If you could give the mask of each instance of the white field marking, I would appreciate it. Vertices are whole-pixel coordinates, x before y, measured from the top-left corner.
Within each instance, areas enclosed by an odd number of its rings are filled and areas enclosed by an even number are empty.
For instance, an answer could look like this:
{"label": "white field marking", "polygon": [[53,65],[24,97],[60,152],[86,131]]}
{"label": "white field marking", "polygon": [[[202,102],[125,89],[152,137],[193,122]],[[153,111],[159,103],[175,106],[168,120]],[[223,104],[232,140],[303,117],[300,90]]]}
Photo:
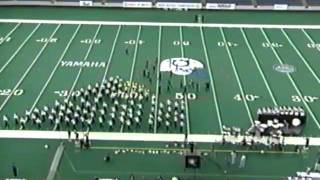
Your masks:
{"label": "white field marking", "polygon": [[63,52],[60,57],[54,68],[49,77],[45,83],[45,84],[42,88],[38,96],[34,102],[31,108],[30,107],[30,112],[34,111],[33,110],[36,106],[44,92],[47,87],[51,81],[60,64],[60,63],[65,56],[65,55],[69,49],[80,28],[81,26],[82,25],[78,25],[75,31],[72,36]]}
{"label": "white field marking", "polygon": [[[141,32],[142,26],[139,26],[139,27],[136,39],[134,54],[133,61],[131,69],[130,78],[129,80],[130,84],[129,93],[131,94],[132,85],[131,85],[132,83],[134,71],[136,59],[138,50],[139,43],[138,43],[139,41]],[[124,122],[121,126],[120,131],[121,132],[123,132],[124,126]]]}
{"label": "white field marking", "polygon": [[288,34],[287,33],[284,29],[281,29],[282,32],[285,36],[291,45],[299,56],[309,70],[314,77],[318,83],[319,85],[320,83],[320,79],[315,72],[306,59],[302,54],[301,52],[292,41]]}
{"label": "white field marking", "polygon": [[[188,99],[186,95],[184,95],[185,106],[186,112],[186,120],[187,130],[187,134],[190,134],[190,123],[189,112]],[[182,26],[179,26],[180,37],[180,41],[181,53],[182,58],[184,58],[184,53],[183,40]],[[186,75],[183,76],[184,85],[186,88],[187,84]]]}
{"label": "white field marking", "polygon": [[221,133],[223,132],[222,127],[222,121],[221,117],[220,110],[217,98],[216,89],[215,90],[214,80],[212,74],[211,67],[207,50],[207,46],[206,45],[204,36],[203,29],[204,28],[200,27],[200,31],[202,43],[203,48],[207,64],[209,73],[210,81],[212,92],[214,98],[214,102],[217,114],[219,124],[219,128]]}
{"label": "white field marking", "polygon": [[101,82],[99,89],[99,93],[103,92],[102,91],[102,85],[105,80],[107,77],[107,76],[111,62],[113,57],[116,44],[118,40],[119,35],[122,27],[123,26],[119,25],[118,28],[116,35],[114,39],[112,47],[108,60],[107,66],[106,66],[104,74],[102,79]]}
{"label": "white field marking", "polygon": [[15,31],[21,24],[22,23],[17,23],[9,33],[4,37],[4,41],[1,42],[0,41],[0,45],[4,42],[5,42],[5,41],[11,34],[15,32]]}
{"label": "white field marking", "polygon": [[79,172],[75,167],[75,166],[72,162],[70,157],[69,156],[67,151],[64,152],[64,153],[67,160],[70,166],[74,173],[79,173]]}
{"label": "white field marking", "polygon": [[134,71],[136,59],[138,50],[139,43],[138,42],[140,38],[141,30],[142,27],[140,25],[139,28],[138,33],[136,41],[137,43],[135,45],[135,49],[134,54],[133,61],[131,69],[130,78],[130,83],[132,83]]}
{"label": "white field marking", "polygon": [[[89,136],[91,140],[116,141],[128,141],[159,142],[185,142],[185,138],[184,134],[167,134],[159,133],[161,134],[147,133],[128,133],[106,132],[90,132]],[[65,140],[69,139],[67,131],[49,131],[27,130],[0,130],[0,138],[5,139],[52,139]],[[267,144],[271,140],[269,136],[256,137],[250,136],[245,136],[241,135],[236,137],[234,136],[226,136],[218,134],[190,134],[187,138],[188,142],[203,143],[222,143],[223,138],[228,143],[241,144],[244,138],[249,142],[253,139],[256,143]],[[283,137],[284,145],[294,145],[305,146],[307,137]],[[310,146],[320,146],[320,137],[309,137]],[[84,138],[85,132],[78,132],[80,139]],[[75,135],[73,132],[71,135],[71,139],[75,139]]]}
{"label": "white field marking", "polygon": [[179,26],[188,27],[214,27],[237,28],[271,28],[278,29],[282,28],[291,29],[320,29],[320,25],[291,25],[285,24],[281,25],[273,24],[234,24],[212,23],[206,23],[202,24],[198,23],[181,23],[159,22],[136,22],[114,21],[85,21],[63,20],[50,20],[30,19],[0,19],[0,23],[28,23],[57,24],[67,24],[76,25],[80,24],[85,25],[116,25],[137,26],[137,25],[144,26],[166,26],[181,27]]}
{"label": "white field marking", "polygon": [[155,117],[154,122],[154,133],[158,132],[157,131],[157,124],[158,108],[159,92],[159,82],[160,72],[161,50],[161,44],[162,32],[162,28],[163,27],[159,26],[158,44],[158,51],[157,58],[158,56],[157,70],[157,74],[156,91],[156,99],[155,106],[154,119]]}
{"label": "white field marking", "polygon": [[[240,91],[240,93],[243,98],[243,102],[247,111],[249,118],[252,124],[253,122],[253,118],[251,114],[250,109],[248,105],[247,101],[245,97],[245,95],[238,72],[234,63],[233,57],[229,48],[229,46],[225,46],[226,48],[227,53],[229,57],[230,63],[231,61],[232,68],[234,72],[236,78]],[[225,34],[222,28],[220,28],[221,36],[222,34],[223,40],[226,44],[227,42],[225,35]]]}
{"label": "white field marking", "polygon": [[[301,98],[301,100],[307,109],[316,125],[317,125],[318,129],[320,129],[320,125],[318,121],[308,104],[304,99],[305,98]],[[286,73],[287,76],[291,82],[291,83],[296,91],[300,97],[304,97],[303,96],[300,90],[296,84],[294,80],[289,73]],[[270,47],[273,52],[273,53],[276,57],[276,58],[280,64],[284,64],[277,51],[271,46],[272,47]],[[267,42],[270,43],[269,37],[267,35],[263,28],[260,28],[260,30],[262,33]]]}
{"label": "white field marking", "polygon": [[[38,53],[31,64],[30,64],[28,68],[23,75],[19,80],[18,82],[12,90],[12,91],[7,97],[1,105],[0,107],[0,111],[2,111],[2,110],[12,96],[13,94],[17,89],[23,81],[30,71],[41,55],[46,48],[49,43],[50,42],[46,42],[39,52]],[[49,39],[50,39],[55,35],[59,28],[60,28],[61,24],[59,24],[55,29],[52,34],[51,34]]]}
{"label": "white field marking", "polygon": [[40,26],[42,24],[38,24],[33,30],[22,43],[12,55],[6,63],[2,66],[0,70],[0,75],[3,71],[15,57],[20,51],[28,41],[30,39]]}
{"label": "white field marking", "polygon": [[[306,37],[307,35],[307,37],[312,44],[317,44],[315,42],[307,32],[303,29],[301,29],[302,31],[305,35]],[[318,46],[316,46],[316,48],[319,52],[320,51],[320,47]]]}
{"label": "white field marking", "polygon": [[274,105],[277,106],[278,106],[278,104],[276,98],[275,98],[273,93],[271,89],[267,79],[264,73],[258,60],[257,59],[255,52],[254,52],[250,43],[248,40],[247,36],[243,29],[244,28],[240,28],[242,34],[248,48],[251,54],[251,55],[253,58],[263,80],[266,86],[270,96],[272,100]]}
{"label": "white field marking", "polygon": [[[84,58],[83,61],[86,61],[89,55],[94,44],[94,40],[95,40],[101,28],[101,25],[99,25],[93,37],[93,39],[90,45],[89,46]],[[69,100],[70,96],[71,96],[73,91],[74,91],[75,87],[77,84],[79,79],[82,72],[83,66],[81,66],[77,74],[76,78],[73,83],[72,86],[69,91],[69,94],[66,99]]]}
{"label": "white field marking", "polygon": [[111,51],[109,56],[107,65],[105,69],[105,71],[103,77],[101,81],[101,84],[99,88],[99,93],[103,92],[102,91],[102,85],[105,80],[107,77],[108,72],[109,68],[110,65],[112,60],[115,48],[118,38],[119,35],[122,27],[121,25],[117,27],[119,28],[118,29],[115,37],[113,43]]}

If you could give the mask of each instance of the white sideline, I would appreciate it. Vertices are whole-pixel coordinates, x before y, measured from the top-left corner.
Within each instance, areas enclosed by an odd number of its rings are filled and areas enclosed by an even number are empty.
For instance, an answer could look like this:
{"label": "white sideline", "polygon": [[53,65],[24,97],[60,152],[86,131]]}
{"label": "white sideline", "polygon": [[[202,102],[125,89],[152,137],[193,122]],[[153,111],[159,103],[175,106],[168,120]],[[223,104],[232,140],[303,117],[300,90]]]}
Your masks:
{"label": "white sideline", "polygon": [[305,25],[273,24],[235,24],[213,23],[185,23],[163,22],[136,22],[114,21],[92,21],[58,20],[48,20],[26,19],[0,19],[0,23],[29,23],[52,24],[63,24],[80,25],[78,24],[85,25],[119,25],[138,26],[136,25],[143,26],[172,26],[177,27],[181,26],[186,27],[214,27],[237,28],[272,28],[279,29],[283,28],[288,29],[320,29],[320,25]]}
{"label": "white sideline", "polygon": [[[237,136],[239,137],[231,136],[225,136],[217,134],[189,134],[185,140],[185,134],[165,134],[143,133],[138,133],[98,132],[90,132],[88,137],[92,140],[118,141],[134,141],[157,142],[185,142],[186,139],[187,142],[206,143],[221,143],[224,136],[225,142],[237,144],[242,142],[245,137],[247,142],[251,142],[252,136]],[[25,139],[51,139],[68,140],[68,135],[67,131],[45,131],[23,130],[0,130],[0,139],[8,138],[11,139],[18,139],[16,138]],[[306,143],[306,137],[284,137],[283,139],[284,145],[297,145],[304,146]],[[309,137],[309,146],[320,146],[320,137]],[[261,143],[266,144],[268,141],[268,137],[262,137],[260,138],[254,137],[254,141],[257,143]],[[83,138],[86,132],[79,132],[79,138]],[[75,139],[75,134],[71,132],[71,139]]]}
{"label": "white sideline", "polygon": [[[184,139],[184,134],[164,134],[142,133],[122,133],[114,132],[116,133],[106,132],[90,132],[88,137],[92,140],[104,140],[127,141],[152,141],[167,142],[174,141],[183,142],[185,138]],[[0,138],[11,138],[34,139],[68,139],[68,135],[67,131],[44,131],[24,130],[0,130]],[[79,134],[79,138],[83,138],[86,132],[78,132]],[[71,138],[73,139],[75,138],[75,134],[71,132]]]}

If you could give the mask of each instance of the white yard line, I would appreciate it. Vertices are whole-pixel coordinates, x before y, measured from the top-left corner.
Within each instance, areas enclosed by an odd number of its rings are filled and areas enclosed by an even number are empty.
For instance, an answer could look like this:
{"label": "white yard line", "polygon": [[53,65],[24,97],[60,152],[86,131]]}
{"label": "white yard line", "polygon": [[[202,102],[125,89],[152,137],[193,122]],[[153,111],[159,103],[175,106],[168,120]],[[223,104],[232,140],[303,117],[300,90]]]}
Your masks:
{"label": "white yard line", "polygon": [[8,34],[4,37],[3,41],[0,42],[0,45],[3,44],[10,35],[15,32],[15,31],[21,24],[22,23],[17,23],[12,29],[9,33],[6,33]]}
{"label": "white yard line", "polygon": [[253,125],[253,118],[251,114],[250,109],[247,102],[245,94],[238,72],[234,63],[233,57],[230,50],[226,39],[225,34],[222,27],[221,29],[220,27],[221,36],[222,34],[223,39],[226,49],[229,59],[231,63],[232,67],[233,70],[239,87],[241,96],[246,109],[250,120]]}
{"label": "white yard line", "polygon": [[[139,42],[141,32],[142,26],[139,26],[138,33],[136,39],[136,41],[134,53],[133,61],[131,69],[130,77],[129,82],[130,84],[129,93],[131,93],[132,82],[133,78],[134,71],[136,59],[138,50]],[[122,124],[120,130],[120,132],[123,132],[124,126],[124,124]]]}
{"label": "white yard line", "polygon": [[54,24],[71,24],[76,25],[80,24],[85,25],[116,25],[137,26],[137,25],[144,26],[166,26],[181,27],[179,26],[188,27],[214,27],[237,28],[273,28],[278,29],[282,28],[291,29],[320,29],[320,25],[293,25],[285,24],[281,25],[277,24],[235,24],[213,23],[186,23],[176,22],[178,23],[170,22],[136,22],[114,21],[92,21],[58,20],[52,20],[30,19],[0,19],[0,23],[31,23]]}
{"label": "white yard line", "polygon": [[9,94],[1,105],[0,107],[0,111],[2,111],[4,107],[12,96],[13,94],[23,81],[30,71],[34,65],[38,60],[41,55],[46,48],[50,41],[56,33],[60,27],[61,25],[60,23],[55,29],[52,34],[51,34],[49,39],[44,45],[38,53],[31,64],[30,64],[28,68],[24,73],[18,82],[12,90],[13,91]]}
{"label": "white yard line", "polygon": [[[320,125],[311,109],[308,104],[304,99],[305,98],[301,98],[301,100],[307,109],[310,114],[310,115],[317,126],[319,130],[320,129]],[[294,88],[300,97],[304,97],[303,96],[300,90],[293,79],[289,73],[286,73],[287,76],[291,82]],[[278,53],[274,48],[275,47],[270,46],[271,49],[273,53],[276,57],[276,58],[280,64],[284,64]],[[263,28],[260,29],[260,30],[262,33],[267,42],[270,43],[269,37],[268,37]]]}
{"label": "white yard line", "polygon": [[[171,134],[137,133],[124,133],[102,132],[90,132],[90,140],[117,141],[131,141],[138,142],[136,141],[151,142],[185,142],[185,136],[182,134]],[[241,136],[243,135],[237,137],[233,136],[226,136],[218,134],[190,134],[187,138],[187,142],[204,143],[222,143],[223,139],[225,143],[242,144],[244,137],[248,143],[253,139],[256,144],[268,144],[270,137],[268,136],[257,137],[249,136]],[[67,131],[46,131],[24,130],[0,130],[0,138],[7,139],[47,139],[65,140],[69,139]],[[306,145],[306,137],[283,137],[284,145],[295,145],[302,146]],[[320,137],[309,137],[309,146],[320,146]],[[79,132],[79,139],[85,138],[84,137],[85,132]],[[73,132],[71,135],[71,139],[75,139],[75,135]]]}
{"label": "white yard line", "polygon": [[108,60],[107,66],[106,66],[104,74],[100,84],[99,91],[100,94],[102,91],[102,85],[105,80],[107,77],[107,76],[109,69],[113,56],[116,44],[118,40],[118,37],[120,33],[122,27],[121,24],[118,28],[116,35],[114,39],[112,47]]}
{"label": "white yard line", "polygon": [[37,30],[40,26],[41,24],[39,23],[27,37],[17,49],[11,56],[7,62],[2,66],[0,70],[0,75],[3,71],[11,62],[20,51],[29,40]]}
{"label": "white yard line", "polygon": [[320,79],[313,69],[310,65],[306,59],[302,54],[301,52],[292,41],[290,37],[288,36],[287,32],[283,29],[281,29],[282,33],[284,34],[286,38],[289,42],[293,48],[299,56],[302,61],[303,61],[305,65],[309,70],[316,80],[319,85],[320,83]]}
{"label": "white yard line", "polygon": [[43,94],[45,90],[51,81],[61,62],[65,56],[65,55],[69,49],[80,28],[81,26],[82,25],[78,25],[72,36],[63,52],[60,57],[54,68],[49,77],[45,83],[45,84],[42,88],[39,94],[33,104],[31,108],[30,107],[30,112],[32,112],[34,108],[35,108]]}
{"label": "white yard line", "polygon": [[159,90],[160,72],[161,50],[161,44],[162,32],[162,28],[163,27],[159,26],[159,30],[158,43],[158,52],[157,56],[158,58],[157,67],[156,71],[157,70],[156,88],[156,99],[155,106],[154,119],[155,117],[154,122],[154,133],[157,133],[157,125],[158,109],[159,94]]}
{"label": "white yard line", "polygon": [[133,77],[135,66],[136,59],[138,50],[139,43],[141,31],[141,28],[143,27],[139,26],[138,34],[136,40],[135,49],[134,54],[133,61],[131,69],[130,78],[130,83],[132,83]]}
{"label": "white yard line", "polygon": [[75,168],[75,166],[72,162],[70,157],[69,156],[67,151],[64,153],[67,160],[73,172],[78,173],[80,172]]}
{"label": "white yard line", "polygon": [[312,44],[315,44],[316,45],[316,49],[319,51],[320,51],[320,46],[317,46],[316,44],[318,43],[315,43],[315,42],[309,34],[303,29],[301,29],[305,36],[307,36],[307,37]]}
{"label": "white yard line", "polygon": [[257,58],[255,52],[254,52],[250,43],[245,32],[244,31],[242,27],[241,29],[240,29],[247,46],[251,54],[251,56],[252,56],[259,71],[261,76],[262,77],[267,89],[272,100],[274,105],[277,106],[278,106],[277,100],[276,99],[271,89],[267,79],[265,75]]}
{"label": "white yard line", "polygon": [[207,46],[206,45],[204,36],[203,29],[204,28],[200,27],[200,31],[202,43],[203,48],[206,60],[209,73],[210,81],[212,92],[213,97],[216,111],[217,112],[217,116],[219,124],[219,128],[221,133],[223,132],[222,127],[222,121],[220,111],[219,104],[217,99],[216,88],[215,90],[214,80],[212,74],[210,62],[207,50]]}
{"label": "white yard line", "polygon": [[[185,107],[186,111],[186,119],[187,131],[187,135],[190,134],[190,126],[189,109],[187,96],[188,95],[184,94]],[[179,26],[180,39],[180,43],[181,53],[182,58],[184,58],[185,54],[184,56],[183,40],[182,26]],[[186,75],[183,76],[184,86],[187,87],[187,84]]]}
{"label": "white yard line", "polygon": [[[83,60],[84,61],[86,61],[89,55],[94,44],[94,42],[101,28],[101,25],[99,25],[92,39],[92,41],[88,48],[88,49]],[[81,66],[77,74],[76,78],[73,83],[71,89],[70,87],[69,93],[66,99],[69,100],[69,99],[77,84],[79,79],[82,72],[83,67]]]}

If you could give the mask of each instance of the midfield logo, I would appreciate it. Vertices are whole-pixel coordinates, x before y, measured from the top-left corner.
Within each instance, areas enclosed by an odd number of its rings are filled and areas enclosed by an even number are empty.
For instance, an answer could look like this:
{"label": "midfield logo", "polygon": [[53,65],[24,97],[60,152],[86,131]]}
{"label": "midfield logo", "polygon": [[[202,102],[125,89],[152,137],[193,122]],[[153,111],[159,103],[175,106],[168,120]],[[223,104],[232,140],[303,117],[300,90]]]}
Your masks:
{"label": "midfield logo", "polygon": [[172,58],[163,60],[160,65],[160,71],[163,72],[172,72],[173,74],[180,75],[190,75],[194,70],[199,69],[203,69],[204,67],[202,63],[196,60],[188,58],[184,58],[180,57],[181,58]]}

